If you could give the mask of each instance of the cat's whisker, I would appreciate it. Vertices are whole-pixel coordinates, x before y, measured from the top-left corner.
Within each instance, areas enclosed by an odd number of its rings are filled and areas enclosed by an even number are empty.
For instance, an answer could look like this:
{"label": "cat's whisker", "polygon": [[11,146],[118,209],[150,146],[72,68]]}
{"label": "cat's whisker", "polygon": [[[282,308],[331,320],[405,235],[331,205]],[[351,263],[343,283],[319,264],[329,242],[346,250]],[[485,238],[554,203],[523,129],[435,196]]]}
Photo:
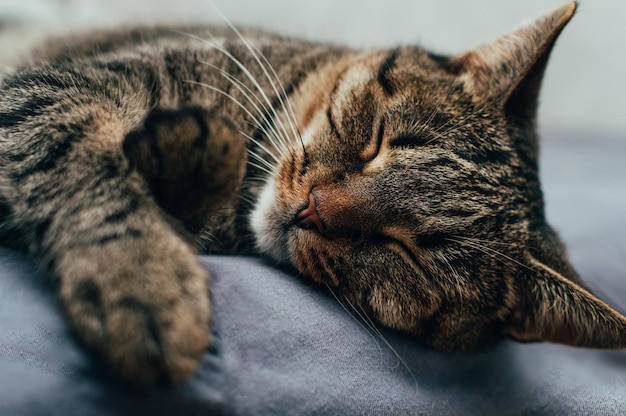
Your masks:
{"label": "cat's whisker", "polygon": [[[207,39],[197,38],[197,39],[202,40],[214,48],[232,61],[237,66],[252,83],[263,99],[266,102],[271,114],[271,118],[282,132],[283,133],[277,135],[284,147],[288,147],[288,133],[282,121],[278,115],[278,113],[275,107],[265,91],[256,78],[245,65],[230,52],[216,42]],[[260,68],[266,72],[263,67]]]}
{"label": "cat's whisker", "polygon": [[207,249],[211,243],[213,243],[217,240],[214,234],[210,232],[207,230],[203,230],[195,239],[195,243],[198,249],[202,251]]}
{"label": "cat's whisker", "polygon": [[253,115],[251,111],[247,108],[235,97],[231,94],[223,90],[212,85],[192,80],[184,80],[183,82],[200,86],[209,89],[222,95],[231,100],[235,104],[243,110],[252,120],[255,124],[260,126],[260,123],[257,118]]}
{"label": "cat's whisker", "polygon": [[[268,149],[264,145],[263,143],[255,139],[246,133],[240,130],[240,134],[245,137],[252,143],[256,145],[257,147],[265,152],[278,164],[280,163],[280,159],[275,155]],[[275,169],[275,165],[273,165],[268,162],[267,163],[274,169]],[[254,154],[251,149],[250,148],[249,153],[250,154]],[[255,154],[255,156],[260,157],[262,156]]]}
{"label": "cat's whisker", "polygon": [[[344,310],[362,329],[366,331],[375,343],[379,351],[380,356],[382,360],[382,348],[375,335],[367,328],[362,320],[357,319],[354,315],[339,298],[328,284],[325,284],[329,292],[337,302]],[[357,311],[353,309],[355,313]]]}
{"label": "cat's whisker", "polygon": [[[269,111],[265,105],[253,91],[246,85],[244,83],[221,68],[207,62],[201,61],[201,62],[217,71],[239,91],[253,107],[262,119],[262,123],[255,118],[253,126],[261,131],[268,139],[271,143],[279,152],[281,156],[285,156],[286,147],[279,141],[273,139],[279,135],[275,128],[273,123],[270,122],[267,115]],[[271,134],[266,130],[265,126],[268,126],[273,134]],[[253,96],[255,100],[252,99]]]}
{"label": "cat's whisker", "polygon": [[[483,104],[475,109],[473,112],[466,114],[462,117],[450,118],[444,123],[432,131],[429,131],[428,134],[433,137],[429,140],[424,143],[424,145],[428,145],[441,138],[455,131],[458,127],[466,125],[473,116],[481,112],[486,108],[486,104]],[[428,126],[423,124],[422,131]],[[449,127],[448,127],[452,121],[456,122]]]}
{"label": "cat's whisker", "polygon": [[[266,178],[262,178],[258,177],[257,182],[267,181],[267,176],[267,175],[272,176],[274,176],[275,172],[269,167],[264,163],[262,163],[261,159],[257,157],[251,156],[254,160],[249,160],[248,159],[247,164],[252,167],[260,170],[259,175],[266,175]],[[256,161],[261,161],[260,163]]]}
{"label": "cat's whisker", "polygon": [[[216,92],[226,97],[239,107],[251,118],[254,125],[261,126],[260,122],[256,118],[240,101],[231,94],[225,91],[213,86],[209,84],[202,83],[195,81],[189,80],[185,82],[201,86]],[[280,152],[280,149],[276,146],[274,142],[270,140],[271,144]],[[263,130],[267,137],[271,137],[270,134]],[[265,149],[263,149],[272,155],[274,154]],[[264,129],[260,127],[258,128]]]}
{"label": "cat's whisker", "polygon": [[[201,83],[194,81],[185,81],[191,83],[207,88],[216,92],[223,95],[228,98],[234,103],[244,110],[248,116],[254,119],[254,116],[243,104],[230,94],[220,89],[208,84]],[[274,153],[269,150],[258,141],[254,139],[245,133],[240,131],[240,133],[251,141],[263,150],[278,163],[280,160]]]}
{"label": "cat's whisker", "polygon": [[291,128],[294,135],[298,140],[301,145],[306,157],[306,151],[301,133],[297,123],[297,118],[292,104],[281,80],[274,68],[261,51],[254,45],[252,45],[259,53],[261,57],[266,64],[269,68],[277,81],[281,90],[281,93],[287,104],[286,108],[280,94],[279,97],[280,101],[286,116]]}
{"label": "cat's whisker", "polygon": [[250,176],[245,178],[245,182],[248,183],[258,183],[265,184],[267,181],[267,177],[265,176],[256,175],[252,175]]}
{"label": "cat's whisker", "polygon": [[264,166],[251,161],[248,161],[247,163],[252,166],[266,173],[271,176],[274,174],[273,172]]}
{"label": "cat's whisker", "polygon": [[[443,104],[447,101],[449,97],[456,85],[456,80],[460,76],[457,76],[455,81],[451,82],[446,92],[439,100],[436,106],[431,113],[424,123],[421,123],[422,125],[421,129],[418,130],[418,134],[423,132],[432,122],[436,116],[439,112]],[[466,65],[466,62],[463,62],[460,73],[462,73]],[[432,141],[429,141],[425,144],[428,144]]]}
{"label": "cat's whisker", "polygon": [[470,237],[458,235],[455,235],[456,238],[461,238],[466,240],[478,242],[482,243],[498,245],[506,247],[515,247],[518,245],[514,243],[509,243],[500,241],[500,242],[496,241],[481,239],[474,237]]}
{"label": "cat's whisker", "polygon": [[443,263],[447,266],[453,276],[454,276],[455,282],[450,282],[456,284],[457,291],[460,303],[460,308],[463,309],[463,298],[464,300],[463,291],[463,280],[459,274],[456,269],[454,269],[450,263],[449,259],[443,254],[439,257]]}
{"label": "cat's whisker", "polygon": [[264,171],[270,170],[272,173],[273,171],[272,175],[275,173],[274,166],[265,160],[262,156],[252,152],[249,152],[250,157],[253,158],[258,161],[263,165],[268,169]]}
{"label": "cat's whisker", "polygon": [[282,122],[278,116],[278,114],[271,101],[257,79],[244,64],[231,53],[217,42],[215,37],[209,32],[209,36],[211,36],[213,40],[202,38],[196,35],[179,32],[181,34],[204,43],[208,45],[224,55],[240,69],[249,81],[250,81],[266,103],[271,113],[273,119],[283,132],[283,134],[276,135],[277,137],[285,147],[288,147],[287,134],[286,130]]}
{"label": "cat's whisker", "polygon": [[237,197],[241,200],[250,205],[254,205],[256,202],[256,201],[253,197],[241,194],[238,194]]}
{"label": "cat's whisker", "polygon": [[[301,143],[303,143],[298,130],[295,128],[294,124],[296,120],[290,101],[288,110],[283,99],[283,97],[288,101],[288,97],[280,79],[272,66],[258,48],[251,43],[233,24],[210,0],[207,1],[218,15],[222,18],[234,33],[235,33],[248,49],[269,82],[276,96],[291,127],[293,136],[296,138],[300,138]],[[274,79],[278,82],[281,92],[279,92]],[[265,66],[259,57],[259,56],[261,56],[266,64]],[[268,66],[272,72],[273,78],[268,71]],[[290,137],[289,136],[285,130],[286,137]]]}
{"label": "cat's whisker", "polygon": [[398,360],[396,364],[393,368],[397,368],[401,363],[407,371],[411,377],[416,389],[415,394],[417,394],[419,389],[418,383],[416,378],[413,372],[406,362],[398,352],[384,336],[373,321],[361,306],[359,306],[360,312],[357,309],[347,297],[344,298],[351,308],[357,313],[360,318],[364,320],[377,336],[384,344],[393,354],[396,358]]}
{"label": "cat's whisker", "polygon": [[511,257],[497,250],[491,248],[482,244],[476,243],[468,240],[463,237],[448,237],[447,240],[455,242],[461,244],[465,244],[494,258],[498,258],[507,260],[517,264],[533,272],[537,271],[536,270],[523,263],[518,260]]}
{"label": "cat's whisker", "polygon": [[[269,150],[263,143],[246,133],[240,131],[241,134],[249,140],[249,141],[257,146],[257,148],[263,151],[269,155],[273,159],[276,165],[271,167],[276,171],[277,167],[280,163],[280,159]],[[268,140],[272,148],[277,150],[281,159],[287,156],[283,153],[284,149],[280,149],[275,141],[270,136],[266,134],[265,136]],[[249,155],[257,149],[249,148],[248,151]],[[250,126],[254,127],[254,124],[246,121]],[[260,157],[257,153],[256,157]]]}

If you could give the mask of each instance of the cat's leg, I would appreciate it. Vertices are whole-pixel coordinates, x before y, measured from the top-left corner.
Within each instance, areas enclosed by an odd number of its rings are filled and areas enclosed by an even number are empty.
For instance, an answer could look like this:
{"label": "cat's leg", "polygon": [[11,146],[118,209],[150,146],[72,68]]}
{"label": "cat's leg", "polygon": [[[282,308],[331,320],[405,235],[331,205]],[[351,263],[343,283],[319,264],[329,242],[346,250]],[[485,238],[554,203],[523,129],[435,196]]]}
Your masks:
{"label": "cat's leg", "polygon": [[[178,381],[186,378],[194,371],[203,352],[210,342],[210,309],[206,273],[198,261],[193,248],[179,236],[153,196],[153,189],[146,182],[145,158],[155,158],[161,150],[131,158],[143,172],[131,167],[121,149],[128,125],[133,123],[116,104],[84,98],[71,112],[57,111],[53,102],[44,108],[37,102],[24,100],[23,108],[37,104],[38,118],[21,109],[4,111],[0,116],[2,163],[0,167],[0,201],[5,208],[1,226],[18,230],[23,246],[39,258],[57,281],[61,302],[77,335],[104,359],[111,372],[126,380],[145,382],[161,380]],[[158,163],[157,178],[176,169],[176,165],[164,158]],[[177,127],[172,125],[172,137],[178,137]],[[213,136],[203,137],[207,148]],[[207,174],[209,168],[202,167],[202,173]],[[12,113],[29,115],[20,118]]]}

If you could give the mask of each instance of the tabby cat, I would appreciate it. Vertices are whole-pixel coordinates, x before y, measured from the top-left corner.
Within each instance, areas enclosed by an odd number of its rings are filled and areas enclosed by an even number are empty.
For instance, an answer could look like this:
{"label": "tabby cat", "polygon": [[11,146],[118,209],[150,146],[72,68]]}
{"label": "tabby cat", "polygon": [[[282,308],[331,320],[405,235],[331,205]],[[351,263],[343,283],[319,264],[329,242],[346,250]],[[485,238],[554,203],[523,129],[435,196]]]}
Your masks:
{"label": "tabby cat", "polygon": [[35,255],[57,283],[60,300],[75,331],[88,347],[100,355],[118,378],[135,382],[180,381],[190,376],[210,341],[209,281],[195,253],[261,254],[294,266],[301,275],[331,289],[383,325],[409,333],[425,345],[442,350],[484,349],[504,336],[523,341],[543,340],[596,348],[626,348],[626,318],[590,293],[567,261],[562,243],[546,222],[538,175],[536,119],[537,96],[548,57],[559,34],[574,13],[577,4],[568,3],[530,24],[491,43],[455,56],[442,56],[414,47],[369,51],[299,41],[231,27],[141,28],[99,33],[44,45],[22,68],[4,77],[0,91],[0,227],[3,241]]}

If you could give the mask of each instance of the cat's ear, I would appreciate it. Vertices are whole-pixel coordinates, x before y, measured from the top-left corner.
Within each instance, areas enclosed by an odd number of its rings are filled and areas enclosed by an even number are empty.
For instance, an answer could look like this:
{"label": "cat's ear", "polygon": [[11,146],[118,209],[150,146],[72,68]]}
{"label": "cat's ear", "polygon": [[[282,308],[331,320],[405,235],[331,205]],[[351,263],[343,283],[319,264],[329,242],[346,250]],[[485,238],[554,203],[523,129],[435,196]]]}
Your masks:
{"label": "cat's ear", "polygon": [[456,72],[468,91],[477,97],[490,101],[501,103],[511,115],[527,119],[535,116],[537,104],[537,98],[545,68],[552,48],[559,34],[572,17],[577,7],[575,1],[563,5],[549,13],[509,34],[503,36],[489,43],[470,50],[451,58],[451,68]]}
{"label": "cat's ear", "polygon": [[534,272],[520,279],[518,289],[518,305],[506,332],[511,338],[521,341],[546,341],[582,347],[612,349],[626,349],[626,318],[581,286],[571,281],[537,260],[532,261]]}

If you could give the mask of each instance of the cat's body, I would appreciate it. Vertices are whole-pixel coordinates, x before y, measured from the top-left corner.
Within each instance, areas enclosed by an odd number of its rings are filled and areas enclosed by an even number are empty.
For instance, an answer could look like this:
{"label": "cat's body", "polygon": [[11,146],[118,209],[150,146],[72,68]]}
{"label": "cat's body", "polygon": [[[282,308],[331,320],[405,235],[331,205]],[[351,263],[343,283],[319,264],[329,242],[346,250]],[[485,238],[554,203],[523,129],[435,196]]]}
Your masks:
{"label": "cat's body", "polygon": [[523,340],[541,339],[593,347],[626,348],[626,319],[589,293],[567,261],[558,237],[545,222],[537,169],[536,98],[550,48],[576,8],[571,3],[509,37],[456,57],[442,57],[411,47],[369,52],[291,40],[251,31],[241,36],[231,29],[183,28],[126,30],[46,46],[26,67],[5,78],[0,95],[0,223],[6,242],[19,245],[38,257],[58,281],[61,300],[80,337],[106,359],[115,373],[133,380],[183,379],[192,371],[209,340],[210,310],[206,278],[194,255],[196,249],[208,252],[247,254],[263,253],[294,266],[301,274],[331,288],[346,301],[384,325],[411,333],[426,344],[443,350],[485,348],[504,335]]}

